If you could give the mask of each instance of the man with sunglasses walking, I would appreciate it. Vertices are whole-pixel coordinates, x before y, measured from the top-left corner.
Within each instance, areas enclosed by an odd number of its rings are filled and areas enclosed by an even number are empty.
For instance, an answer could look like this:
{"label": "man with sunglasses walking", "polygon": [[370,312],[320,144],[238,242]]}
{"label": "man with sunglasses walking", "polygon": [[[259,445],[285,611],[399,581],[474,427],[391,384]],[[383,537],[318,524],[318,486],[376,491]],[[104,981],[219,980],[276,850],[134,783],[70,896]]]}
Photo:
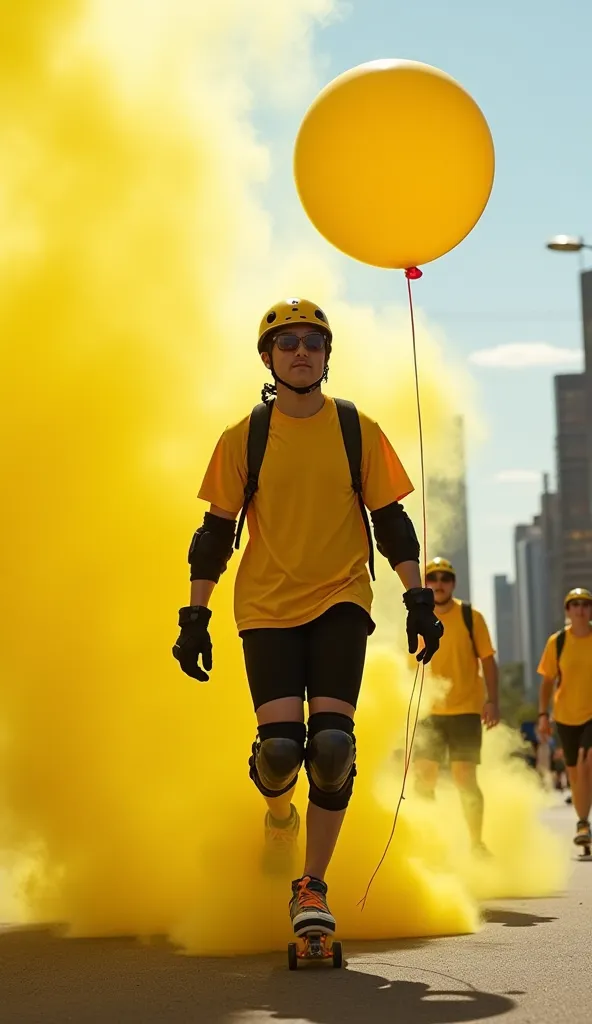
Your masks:
{"label": "man with sunglasses walking", "polygon": [[[442,628],[434,612],[433,591],[422,587],[419,566],[419,545],[413,525],[399,503],[413,488],[397,456],[380,427],[349,404],[322,394],[332,347],[332,332],[324,312],[313,302],[296,298],[278,302],[264,315],[259,331],[258,350],[275,383],[263,387],[263,404],[221,435],[198,495],[211,505],[190,547],[191,605],[180,610],[181,633],[172,652],[188,675],[205,681],[212,664],[208,603],[214,587],[226,566],[246,513],[250,538],[238,569],[235,588],[235,612],[258,729],[249,764],[251,778],[267,803],[265,826],[267,862],[291,871],[300,821],[292,797],[303,762],[310,782],[304,873],[292,883],[290,913],[295,934],[334,933],[335,920],[328,907],[325,875],[340,831],[356,775],[354,717],[362,677],[368,636],[375,628],[370,616],[372,593],[366,562],[373,564],[371,534],[366,509],[370,510],[378,548],[403,581],[410,653],[417,651],[420,635],[424,645],[417,657],[427,663],[438,648]],[[305,727],[304,702],[308,701],[308,719]]]}
{"label": "man with sunglasses walking", "polygon": [[482,741],[482,725],[489,729],[499,723],[498,688],[498,669],[488,629],[482,614],[454,597],[456,573],[448,559],[437,557],[427,564],[426,571],[426,584],[434,591],[436,615],[444,625],[444,634],[438,651],[432,660],[431,673],[442,682],[442,691],[433,704],[430,715],[419,724],[416,738],[414,760],[417,791],[426,799],[433,799],[440,769],[447,759],[453,780],[459,792],[474,852],[488,855],[482,837],[484,809],[483,795],[478,783],[477,768],[480,762]]}
{"label": "man with sunglasses walking", "polygon": [[538,669],[542,677],[539,696],[539,733],[542,739],[550,739],[552,731],[549,707],[554,690],[554,715],[570,784],[573,804],[578,816],[575,845],[589,847],[592,843],[592,837],[589,818],[592,805],[592,623],[592,593],[587,589],[575,588],[566,595],[564,605],[569,624],[547,641]]}

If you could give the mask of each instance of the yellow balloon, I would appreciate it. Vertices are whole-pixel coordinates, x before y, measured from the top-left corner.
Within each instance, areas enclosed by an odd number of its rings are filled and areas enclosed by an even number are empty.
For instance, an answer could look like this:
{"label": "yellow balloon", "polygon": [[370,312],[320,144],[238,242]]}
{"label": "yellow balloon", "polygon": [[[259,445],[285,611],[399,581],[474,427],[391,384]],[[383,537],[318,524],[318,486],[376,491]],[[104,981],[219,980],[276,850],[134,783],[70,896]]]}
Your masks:
{"label": "yellow balloon", "polygon": [[295,182],[304,209],[319,232],[338,249],[362,262],[385,268],[407,268],[428,263],[454,248],[475,226],[487,204],[494,177],[494,147],[488,124],[476,102],[455,80],[437,68],[419,62],[392,59],[369,62],[340,75],[322,90],[304,117],[296,141],[294,159]]}

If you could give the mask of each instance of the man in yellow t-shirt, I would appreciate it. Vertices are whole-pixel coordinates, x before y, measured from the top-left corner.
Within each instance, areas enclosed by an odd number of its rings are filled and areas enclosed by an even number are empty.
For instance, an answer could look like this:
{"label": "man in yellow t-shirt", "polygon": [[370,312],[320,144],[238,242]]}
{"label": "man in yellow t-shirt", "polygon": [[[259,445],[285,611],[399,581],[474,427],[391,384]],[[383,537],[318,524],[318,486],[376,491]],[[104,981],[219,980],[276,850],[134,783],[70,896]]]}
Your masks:
{"label": "man in yellow t-shirt", "polygon": [[448,757],[452,778],[459,791],[475,853],[487,853],[482,838],[484,803],[477,776],[482,740],[482,723],[491,728],[499,722],[497,662],[487,626],[481,613],[453,597],[457,574],[448,559],[437,557],[426,566],[426,583],[434,591],[436,614],[444,626],[444,636],[431,664],[432,675],[443,681],[443,694],[433,703],[430,716],[419,724],[415,746],[416,789],[426,798],[433,799],[440,767]]}
{"label": "man in yellow t-shirt", "polygon": [[565,596],[565,610],[570,624],[563,630],[552,635],[547,641],[538,669],[542,677],[539,699],[539,734],[543,740],[551,737],[551,724],[548,708],[554,688],[554,716],[564,754],[575,809],[578,816],[577,830],[574,842],[580,846],[591,846],[592,840],[589,817],[592,804],[592,623],[592,592],[582,588],[575,588]]}
{"label": "man in yellow t-shirt", "polygon": [[[250,777],[267,801],[266,848],[273,854],[279,851],[285,868],[291,863],[300,821],[291,799],[303,761],[310,783],[304,873],[292,883],[290,914],[295,934],[333,933],[336,924],[327,904],[325,877],[352,791],[355,774],[354,715],[363,673],[367,639],[374,627],[370,617],[372,597],[367,561],[372,565],[371,536],[366,510],[370,509],[378,550],[387,558],[404,585],[410,653],[417,651],[420,635],[425,645],[417,657],[427,663],[438,647],[441,631],[431,590],[422,588],[419,567],[419,546],[414,528],[399,502],[413,488],[397,456],[378,424],[350,406],[347,451],[343,403],[323,395],[333,337],[325,314],[314,302],[296,298],[278,302],[262,317],[257,350],[275,382],[263,388],[264,404],[221,435],[198,495],[211,505],[190,546],[191,603],[178,614],[181,633],[172,652],[188,675],[205,681],[212,664],[208,601],[226,565],[246,513],[250,538],[237,572],[234,606],[258,728],[250,762]],[[221,734],[221,757],[224,749],[223,723],[211,723]],[[304,726],[304,701],[308,701],[308,723]],[[261,447],[261,422],[267,430]],[[234,521],[243,507],[237,531]]]}

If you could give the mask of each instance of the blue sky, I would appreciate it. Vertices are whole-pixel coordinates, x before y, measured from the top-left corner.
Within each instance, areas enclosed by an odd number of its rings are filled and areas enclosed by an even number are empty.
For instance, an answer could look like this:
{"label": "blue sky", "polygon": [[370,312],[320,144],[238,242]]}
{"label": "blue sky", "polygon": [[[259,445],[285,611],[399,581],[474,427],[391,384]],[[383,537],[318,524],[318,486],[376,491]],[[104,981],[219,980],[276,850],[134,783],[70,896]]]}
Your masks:
{"label": "blue sky", "polygon": [[[421,4],[388,0],[354,0],[343,8],[342,16],[317,31],[314,41],[322,84],[353,65],[381,57],[411,58],[439,66],[460,81],[480,104],[490,124],[496,148],[496,180],[491,201],[479,225],[457,250],[430,266],[415,294],[429,318],[446,332],[451,347],[468,361],[476,352],[511,345],[528,345],[523,351],[533,363],[551,359],[553,363],[520,368],[470,363],[487,429],[487,439],[475,447],[468,438],[468,479],[473,601],[491,616],[493,573],[513,572],[511,524],[529,519],[538,510],[539,472],[554,472],[553,374],[581,368],[575,349],[582,349],[577,256],[549,253],[543,244],[550,235],[562,232],[580,234],[592,241],[592,104],[588,71],[592,34],[592,5],[580,0],[531,0],[500,0],[488,4],[465,0],[422,0]],[[272,150],[275,167],[267,198],[272,209],[287,208],[300,232],[313,231],[298,208],[291,182],[288,147],[278,141],[294,137],[306,103],[278,121],[273,111],[258,109],[256,123]],[[398,290],[391,275],[338,256],[352,301],[392,302]],[[489,362],[504,361],[503,353],[488,354]],[[556,348],[569,350],[563,358]]]}

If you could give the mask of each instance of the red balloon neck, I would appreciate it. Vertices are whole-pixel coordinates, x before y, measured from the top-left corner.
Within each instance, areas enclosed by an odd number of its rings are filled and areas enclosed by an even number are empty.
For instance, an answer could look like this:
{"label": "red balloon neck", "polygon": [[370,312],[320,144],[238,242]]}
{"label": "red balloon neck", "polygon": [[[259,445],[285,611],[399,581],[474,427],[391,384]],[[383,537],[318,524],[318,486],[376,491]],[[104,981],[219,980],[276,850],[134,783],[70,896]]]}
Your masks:
{"label": "red balloon neck", "polygon": [[418,280],[423,276],[423,272],[419,268],[415,267],[410,267],[405,270],[405,275],[408,280]]}

